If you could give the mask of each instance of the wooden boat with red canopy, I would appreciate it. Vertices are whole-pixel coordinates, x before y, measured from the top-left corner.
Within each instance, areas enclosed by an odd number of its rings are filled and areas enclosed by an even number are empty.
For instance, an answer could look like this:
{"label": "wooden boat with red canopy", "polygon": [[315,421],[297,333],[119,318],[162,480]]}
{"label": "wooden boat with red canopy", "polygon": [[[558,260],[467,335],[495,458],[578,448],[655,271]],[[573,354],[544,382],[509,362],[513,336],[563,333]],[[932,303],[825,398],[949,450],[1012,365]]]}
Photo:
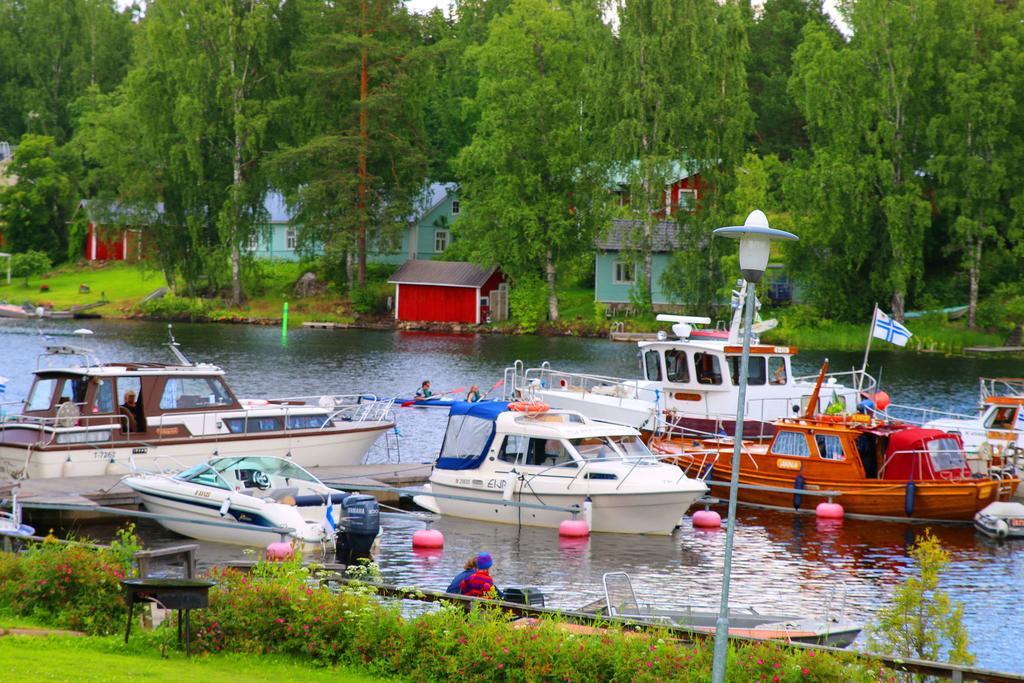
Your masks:
{"label": "wooden boat with red canopy", "polygon": [[[881,421],[864,414],[838,415],[806,414],[802,417],[777,420],[775,434],[769,443],[743,443],[741,454],[738,498],[740,502],[786,509],[812,508],[824,498],[779,489],[839,492],[838,501],[847,514],[903,519],[971,521],[977,512],[996,500],[1010,500],[1020,479],[994,472],[991,476],[973,473],[967,463],[961,439],[955,434],[894,421]],[[706,474],[714,496],[728,497],[727,483],[731,474],[732,439],[720,438],[697,441],[663,438],[652,440],[651,450],[668,456],[692,475]]]}

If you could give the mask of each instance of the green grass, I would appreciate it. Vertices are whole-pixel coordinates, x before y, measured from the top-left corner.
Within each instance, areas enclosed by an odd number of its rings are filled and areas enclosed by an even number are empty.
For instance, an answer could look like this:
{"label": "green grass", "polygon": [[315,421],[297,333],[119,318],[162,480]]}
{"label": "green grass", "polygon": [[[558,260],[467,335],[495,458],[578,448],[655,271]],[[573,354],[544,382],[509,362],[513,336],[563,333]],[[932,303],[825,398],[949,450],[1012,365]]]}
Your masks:
{"label": "green grass", "polygon": [[161,640],[153,634],[133,635],[129,645],[124,645],[122,637],[10,636],[0,637],[0,670],[5,681],[64,681],[85,682],[120,681],[146,681],[174,683],[185,681],[202,681],[206,683],[246,681],[264,681],[278,683],[293,681],[335,683],[354,683],[389,680],[346,667],[322,668],[312,663],[278,656],[225,654],[186,658],[183,653],[167,648],[167,658],[161,656]]}
{"label": "green grass", "polygon": [[[860,323],[847,323],[824,320],[814,325],[788,326],[783,316],[778,327],[762,335],[763,342],[794,345],[802,349],[854,351],[862,350],[867,342],[870,320]],[[964,323],[957,321],[949,321],[939,318],[926,317],[905,321],[913,336],[907,350],[943,353],[961,353],[966,346],[997,346],[1003,344],[1006,334],[967,329]]]}
{"label": "green grass", "polygon": [[[28,301],[34,305],[52,305],[55,310],[65,310],[72,306],[98,302],[105,295],[108,303],[92,312],[111,317],[123,316],[141,299],[154,290],[166,284],[162,273],[149,269],[143,270],[139,265],[120,262],[109,262],[88,266],[64,265],[41,276],[30,278],[28,288],[24,284],[24,278],[14,278],[9,286],[5,280],[0,280],[0,298],[16,305]],[[85,295],[78,290],[82,284],[89,286],[90,292]],[[40,285],[45,283],[49,291],[40,291]]]}

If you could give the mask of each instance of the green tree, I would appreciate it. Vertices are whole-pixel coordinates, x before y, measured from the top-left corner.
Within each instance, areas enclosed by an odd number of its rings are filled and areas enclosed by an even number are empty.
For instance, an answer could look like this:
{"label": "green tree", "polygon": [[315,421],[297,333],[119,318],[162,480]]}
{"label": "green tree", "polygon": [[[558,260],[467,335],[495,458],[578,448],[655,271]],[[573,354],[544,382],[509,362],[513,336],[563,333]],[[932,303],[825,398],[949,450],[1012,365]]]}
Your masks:
{"label": "green tree", "polygon": [[[149,5],[139,32],[135,62],[118,97],[96,103],[108,107],[85,117],[93,129],[84,144],[109,161],[99,141],[113,139],[113,130],[127,134],[143,163],[115,162],[90,177],[116,182],[118,197],[148,197],[151,210],[161,200],[163,212],[151,211],[155,219],[149,227],[166,268],[180,268],[190,290],[204,279],[213,290],[223,281],[224,263],[229,263],[231,298],[236,306],[243,300],[242,251],[263,221],[263,201],[268,187],[263,165],[267,148],[272,146],[284,113],[281,103],[281,79],[289,65],[292,45],[297,35],[295,2],[267,0],[164,0]],[[135,170],[140,176],[124,175]]]}
{"label": "green tree", "polygon": [[751,108],[754,114],[753,143],[758,153],[765,156],[773,154],[787,161],[797,149],[805,149],[808,145],[804,119],[792,96],[788,91],[788,82],[792,72],[792,59],[801,39],[803,27],[811,22],[819,27],[838,45],[842,38],[823,10],[821,0],[765,0],[757,19],[748,27],[748,38],[751,48],[747,65],[747,78]]}
{"label": "green tree", "polygon": [[46,272],[52,267],[52,263],[49,257],[46,253],[33,250],[14,254],[12,258],[11,269],[12,275],[16,277],[24,277],[24,287],[29,287],[29,278]]}
{"label": "green tree", "polygon": [[17,183],[0,191],[0,224],[4,225],[3,234],[5,246],[14,252],[36,250],[44,252],[55,262],[62,262],[67,254],[68,224],[78,198],[76,188],[77,160],[68,147],[59,147],[51,136],[25,135],[7,172],[18,177]]}
{"label": "green tree", "polygon": [[422,189],[428,171],[427,142],[423,120],[425,92],[423,87],[426,61],[415,22],[398,0],[362,0],[343,3],[317,3],[306,17],[306,41],[298,59],[295,80],[302,93],[303,116],[296,126],[300,144],[279,151],[274,160],[275,175],[286,189],[303,227],[302,240],[320,244],[332,255],[356,252],[359,285],[365,284],[367,243],[387,244],[396,238]]}
{"label": "green tree", "polygon": [[869,647],[870,651],[902,657],[938,661],[943,660],[958,664],[970,664],[975,661],[969,650],[968,634],[962,623],[962,604],[953,602],[939,586],[942,572],[951,559],[930,530],[926,530],[916,540],[909,554],[916,564],[916,572],[906,577],[894,595],[890,605],[879,611],[876,622],[869,630]]}
{"label": "green tree", "polygon": [[982,271],[983,249],[1005,235],[1009,218],[1009,196],[1017,184],[1012,181],[1015,161],[1023,151],[1016,123],[1019,95],[1023,86],[1024,57],[1019,40],[1018,13],[984,0],[949,2],[940,66],[942,75],[941,113],[931,121],[930,134],[934,151],[927,168],[936,175],[938,204],[952,219],[952,233],[949,248],[960,253],[969,281],[968,306],[968,326],[975,327]]}
{"label": "green tree", "polygon": [[465,216],[457,223],[457,235],[471,245],[474,258],[483,263],[499,263],[515,282],[541,277],[546,285],[549,320],[558,321],[559,313],[556,283],[559,268],[582,250],[592,249],[594,235],[604,216],[602,207],[607,198],[604,169],[593,163],[595,93],[585,86],[590,82],[587,56],[592,37],[607,33],[595,3],[551,2],[544,0],[513,0],[508,12],[492,21],[486,43],[472,51],[480,77],[474,105],[480,117],[472,142],[460,152],[456,166],[462,185],[461,193]]}
{"label": "green tree", "polygon": [[[862,316],[879,294],[887,293],[894,316],[902,321],[908,293],[924,276],[924,240],[931,226],[931,210],[922,173],[928,158],[927,132],[936,107],[936,59],[941,33],[936,0],[863,0],[841,3],[841,10],[854,36],[838,47],[828,31],[810,23],[794,59],[794,74],[789,86],[807,122],[814,155],[801,172],[791,174],[786,196],[799,209],[798,222],[801,241],[792,248],[801,257],[792,260],[809,289],[829,313],[847,317]],[[837,288],[850,296],[836,298]]]}

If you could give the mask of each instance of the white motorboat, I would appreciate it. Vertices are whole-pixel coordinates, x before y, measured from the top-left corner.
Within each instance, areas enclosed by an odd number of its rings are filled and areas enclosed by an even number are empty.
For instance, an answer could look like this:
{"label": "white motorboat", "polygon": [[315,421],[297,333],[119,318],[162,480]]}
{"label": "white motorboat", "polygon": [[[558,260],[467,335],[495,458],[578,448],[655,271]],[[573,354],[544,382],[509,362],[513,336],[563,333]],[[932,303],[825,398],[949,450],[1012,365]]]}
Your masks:
{"label": "white motorboat", "polygon": [[328,487],[309,472],[286,458],[270,456],[217,457],[176,474],[142,474],[125,478],[123,482],[138,494],[149,512],[160,515],[157,522],[174,532],[201,540],[262,548],[283,537],[308,550],[324,549],[335,542],[335,526],[342,526],[351,513],[348,499],[357,498],[360,504],[367,496],[356,496]]}
{"label": "white motorboat", "polygon": [[[504,384],[508,400],[539,400],[555,408],[579,411],[592,419],[627,425],[646,432],[700,435],[734,434],[742,344],[741,327],[742,294],[737,293],[732,324],[728,331],[697,327],[710,324],[710,319],[660,314],[657,320],[671,323],[674,337],[659,331],[657,340],[639,342],[641,378],[631,379],[558,371],[545,362],[541,367],[528,369],[519,361],[505,372]],[[791,362],[797,348],[762,344],[755,338],[750,348],[744,430],[745,438],[773,435],[775,420],[807,413],[807,405],[813,395],[817,376],[794,377]],[[825,413],[830,407],[847,413],[857,405],[860,393],[873,393],[876,381],[858,370],[827,375],[814,412]],[[771,327],[769,320],[761,327]],[[839,383],[849,379],[850,385]]]}
{"label": "white motorboat", "polygon": [[1024,539],[1024,504],[1017,502],[1008,502],[998,501],[990,504],[977,513],[974,518],[974,525],[976,529],[989,536],[999,539]]}
{"label": "white motorboat", "polygon": [[705,482],[682,475],[678,467],[659,462],[632,428],[596,422],[576,412],[548,410],[544,405],[497,402],[457,403],[452,407],[443,446],[428,482],[429,495],[417,496],[414,501],[433,512],[456,517],[528,526],[557,527],[572,516],[567,510],[573,506],[588,512],[591,531],[646,534],[670,534],[690,505],[708,491]]}
{"label": "white motorboat", "polygon": [[[224,371],[214,365],[190,362],[171,340],[170,348],[180,362],[173,364],[138,362],[101,363],[86,350],[71,346],[48,347],[38,360],[34,383],[19,413],[0,420],[0,473],[15,478],[38,478],[126,474],[137,469],[152,470],[183,469],[218,455],[287,454],[302,467],[357,465],[379,437],[394,427],[391,400],[375,400],[364,395],[295,397],[272,399],[239,399],[225,382]],[[133,408],[124,407],[128,393],[137,397]]]}

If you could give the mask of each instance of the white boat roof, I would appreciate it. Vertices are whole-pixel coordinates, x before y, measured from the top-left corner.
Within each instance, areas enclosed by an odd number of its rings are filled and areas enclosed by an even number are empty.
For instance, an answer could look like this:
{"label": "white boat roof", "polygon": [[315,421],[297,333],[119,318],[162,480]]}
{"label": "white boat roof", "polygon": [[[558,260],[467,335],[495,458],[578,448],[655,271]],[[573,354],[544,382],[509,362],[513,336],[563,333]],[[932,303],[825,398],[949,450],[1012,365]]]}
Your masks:
{"label": "white boat roof", "polygon": [[496,419],[496,432],[502,434],[511,434],[542,438],[572,439],[609,436],[638,436],[639,432],[631,427],[595,421],[588,418],[578,412],[565,410],[551,410],[534,414],[510,411],[504,412]]}

